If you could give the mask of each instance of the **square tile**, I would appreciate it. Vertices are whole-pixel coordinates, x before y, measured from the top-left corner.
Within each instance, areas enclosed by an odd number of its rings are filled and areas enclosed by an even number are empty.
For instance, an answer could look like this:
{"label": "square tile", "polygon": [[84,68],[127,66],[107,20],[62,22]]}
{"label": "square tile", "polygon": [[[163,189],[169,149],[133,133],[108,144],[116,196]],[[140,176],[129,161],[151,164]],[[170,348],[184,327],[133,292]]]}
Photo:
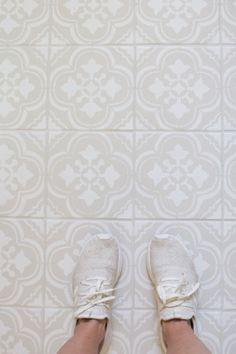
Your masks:
{"label": "square tile", "polygon": [[224,293],[224,303],[223,305],[225,310],[231,310],[236,309],[236,265],[235,261],[236,253],[236,221],[224,221],[224,226],[223,253],[222,265],[223,273],[223,283],[222,285]]}
{"label": "square tile", "polygon": [[20,47],[0,47],[0,72],[1,76],[0,109],[0,129],[46,129],[46,100],[47,78],[47,65],[48,47],[32,47],[28,46]]}
{"label": "square tile", "polygon": [[135,308],[156,308],[156,294],[152,283],[150,280],[146,270],[146,265],[147,249],[148,243],[154,235],[164,233],[169,233],[174,235],[185,244],[194,262],[201,286],[198,292],[198,309],[214,308],[218,309],[221,307],[223,294],[222,287],[223,280],[221,264],[222,252],[222,239],[221,222],[171,221],[166,222],[160,221],[145,220],[135,222],[135,270]]}
{"label": "square tile", "polygon": [[42,354],[43,321],[43,310],[39,308],[25,308],[5,307],[0,309],[0,353],[24,353],[26,354],[31,353],[38,354]]}
{"label": "square tile", "polygon": [[0,178],[1,182],[0,187],[0,216],[29,216],[40,217],[45,215],[44,211],[45,207],[44,183],[45,173],[45,159],[46,145],[44,132],[6,131],[0,133]]}
{"label": "square tile", "polygon": [[113,304],[113,308],[128,308],[132,306],[133,302],[133,283],[132,250],[132,223],[129,221],[116,222],[110,221],[91,221],[55,220],[47,220],[47,238],[46,257],[47,261],[46,270],[46,298],[45,300],[46,306],[53,307],[66,306],[74,307],[73,301],[72,278],[73,272],[78,260],[79,251],[87,240],[93,238],[94,235],[100,233],[110,233],[119,240],[123,261],[123,268],[121,277],[117,286],[116,297]]}
{"label": "square tile", "polygon": [[0,305],[37,306],[43,306],[44,262],[44,220],[30,219],[26,220],[16,219],[6,219],[0,218],[0,257],[1,261],[0,278]]}
{"label": "square tile", "polygon": [[223,46],[223,60],[222,64],[223,74],[223,109],[224,129],[229,130],[236,130],[236,72],[236,47],[230,46]]}
{"label": "square tile", "polygon": [[216,43],[219,39],[219,0],[200,0],[187,1],[183,0],[173,1],[158,1],[152,0],[148,1],[142,0],[137,0],[137,20],[136,39],[137,43],[180,43]]}
{"label": "square tile", "polygon": [[133,173],[132,166],[133,144],[132,133],[101,133],[51,132],[49,146],[49,163],[48,180],[49,184],[48,199],[48,216],[80,217],[103,218],[130,218],[132,215],[132,208],[133,204],[132,193],[133,186],[132,177]]}
{"label": "square tile", "polygon": [[220,163],[221,145],[221,138],[220,133],[151,133],[136,133],[136,199],[135,212],[136,218],[183,218],[212,219],[221,217],[221,167]]}
{"label": "square tile", "polygon": [[0,45],[11,45],[18,44],[16,45],[28,44],[32,45],[39,44],[48,44],[49,26],[49,6],[50,2],[47,0],[33,1],[17,1],[10,0],[6,1],[1,1],[0,8]]}
{"label": "square tile", "polygon": [[235,0],[222,0],[222,39],[224,43],[234,43],[235,45],[236,39],[236,4]]}
{"label": "square tile", "polygon": [[164,46],[137,46],[137,93],[136,106],[137,128],[142,129],[183,130],[221,130],[220,72],[220,51],[218,47],[200,47]]}
{"label": "square tile", "polygon": [[227,219],[235,218],[236,214],[236,131],[231,133],[224,133],[224,154],[223,158],[224,164],[224,218]]}
{"label": "square tile", "polygon": [[115,47],[53,47],[50,62],[51,79],[50,90],[50,104],[49,127],[52,129],[87,129],[91,130],[102,129],[113,129],[117,130],[128,129],[132,129],[133,125],[134,85],[133,69],[134,63],[134,48],[129,46],[123,47],[119,46]]}
{"label": "square tile", "polygon": [[74,43],[78,44],[111,43],[133,43],[134,23],[134,0],[127,0],[103,1],[95,0],[91,2],[82,0],[82,1],[53,0],[52,5],[52,44],[60,44],[64,43],[69,44]]}

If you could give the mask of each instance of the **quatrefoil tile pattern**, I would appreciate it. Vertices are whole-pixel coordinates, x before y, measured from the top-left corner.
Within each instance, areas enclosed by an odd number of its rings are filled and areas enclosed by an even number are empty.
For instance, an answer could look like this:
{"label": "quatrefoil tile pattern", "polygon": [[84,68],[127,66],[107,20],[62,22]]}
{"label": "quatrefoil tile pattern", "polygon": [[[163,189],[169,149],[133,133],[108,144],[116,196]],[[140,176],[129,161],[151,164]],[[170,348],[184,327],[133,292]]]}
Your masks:
{"label": "quatrefoil tile pattern", "polygon": [[0,5],[0,354],[55,354],[73,333],[75,327],[72,278],[82,247],[98,233],[111,233],[120,244],[123,262],[123,271],[116,290],[112,311],[113,338],[107,354],[163,354],[160,345],[160,327],[154,289],[146,270],[147,244],[155,234],[170,233],[185,244],[195,265],[201,285],[198,292],[197,327],[199,336],[214,354],[236,354],[236,279],[235,275],[236,237],[236,0],[1,0]]}

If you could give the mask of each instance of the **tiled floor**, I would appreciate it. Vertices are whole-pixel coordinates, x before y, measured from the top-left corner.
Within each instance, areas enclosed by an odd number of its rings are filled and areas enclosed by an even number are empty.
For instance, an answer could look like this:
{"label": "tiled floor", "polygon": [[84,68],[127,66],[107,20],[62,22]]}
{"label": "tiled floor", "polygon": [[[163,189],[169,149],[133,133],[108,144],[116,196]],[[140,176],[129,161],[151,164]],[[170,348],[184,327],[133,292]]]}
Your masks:
{"label": "tiled floor", "polygon": [[236,103],[236,0],[230,0],[135,0],[59,0],[23,1],[3,0],[0,5],[0,291],[0,354],[53,354],[71,334],[74,326],[71,287],[71,275],[76,262],[79,248],[86,238],[102,231],[110,232],[119,239],[123,252],[125,265],[113,311],[114,337],[108,354],[161,354],[158,339],[158,322],[153,290],[145,270],[146,245],[151,236],[158,232],[171,232],[184,241],[192,253],[202,285],[199,295],[199,309],[198,320],[199,334],[215,354],[236,354]]}

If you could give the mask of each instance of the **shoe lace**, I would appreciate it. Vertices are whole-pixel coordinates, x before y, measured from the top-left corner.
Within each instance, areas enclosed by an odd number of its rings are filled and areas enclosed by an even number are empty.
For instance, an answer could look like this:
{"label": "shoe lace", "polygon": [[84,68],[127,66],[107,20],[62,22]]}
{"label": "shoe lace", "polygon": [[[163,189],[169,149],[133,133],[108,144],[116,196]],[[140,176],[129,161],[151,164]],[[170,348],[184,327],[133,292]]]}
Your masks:
{"label": "shoe lace", "polygon": [[80,303],[80,309],[78,312],[79,314],[83,312],[96,305],[101,304],[108,308],[108,302],[114,299],[116,297],[111,293],[117,288],[108,288],[109,284],[110,284],[105,277],[89,277],[82,281],[80,281],[80,284],[85,286],[87,290],[88,288],[91,290],[84,292],[80,292],[81,297],[82,295],[83,302]]}
{"label": "shoe lace", "polygon": [[158,293],[161,300],[165,306],[170,307],[176,306],[182,303],[186,300],[188,299],[196,292],[200,285],[199,281],[195,284],[190,284],[186,278],[184,274],[182,274],[181,278],[166,278],[161,280],[160,284],[156,288]]}

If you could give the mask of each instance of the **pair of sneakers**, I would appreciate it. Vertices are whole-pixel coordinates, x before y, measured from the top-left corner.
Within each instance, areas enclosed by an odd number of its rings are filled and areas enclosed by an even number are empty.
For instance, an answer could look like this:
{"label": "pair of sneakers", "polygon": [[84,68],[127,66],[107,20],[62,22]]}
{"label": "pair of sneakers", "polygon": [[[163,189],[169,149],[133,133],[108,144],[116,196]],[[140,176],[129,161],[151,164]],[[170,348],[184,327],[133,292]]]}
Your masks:
{"label": "pair of sneakers", "polygon": [[[86,243],[79,255],[78,263],[74,272],[73,281],[74,302],[75,310],[74,315],[77,320],[81,318],[102,319],[107,319],[106,332],[102,347],[102,353],[106,352],[109,346],[111,338],[111,304],[115,297],[114,292],[122,270],[122,258],[119,245],[112,235],[105,233],[101,233],[96,235]],[[148,245],[147,260],[146,265],[149,276],[154,286],[158,305],[159,317],[160,323],[163,320],[169,320],[177,318],[190,320],[193,329],[195,327],[196,304],[197,305],[196,293],[199,286],[198,278],[192,261],[185,246],[177,239],[173,235],[167,234],[158,234],[152,238]],[[163,339],[162,330],[160,325],[160,338],[162,346],[164,352],[166,352],[166,346]]]}

